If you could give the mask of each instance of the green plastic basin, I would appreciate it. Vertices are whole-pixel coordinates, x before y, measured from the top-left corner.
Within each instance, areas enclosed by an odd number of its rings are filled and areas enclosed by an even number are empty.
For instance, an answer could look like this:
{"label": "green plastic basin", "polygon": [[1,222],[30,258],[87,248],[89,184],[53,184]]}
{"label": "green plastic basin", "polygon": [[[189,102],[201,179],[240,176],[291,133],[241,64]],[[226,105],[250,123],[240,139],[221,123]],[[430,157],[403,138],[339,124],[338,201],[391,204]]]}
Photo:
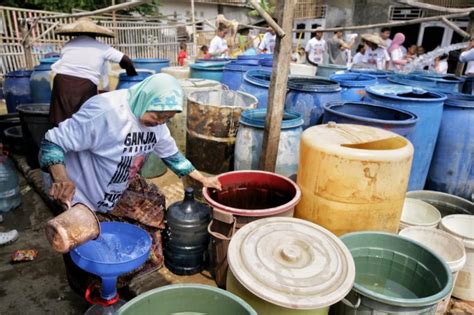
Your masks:
{"label": "green plastic basin", "polygon": [[118,312],[119,315],[159,315],[163,314],[186,315],[202,314],[211,315],[257,315],[256,311],[242,299],[231,293],[221,289],[205,285],[193,284],[175,284],[151,290],[136,297],[121,307]]}
{"label": "green plastic basin", "polygon": [[449,267],[442,258],[426,247],[407,238],[393,234],[376,232],[361,232],[346,234],[340,238],[350,250],[356,264],[356,277],[353,289],[347,297],[345,302],[338,305],[336,314],[343,314],[343,309],[349,310],[355,308],[359,311],[373,310],[382,314],[412,312],[416,314],[435,314],[436,304],[449,294],[453,284],[452,277]]}

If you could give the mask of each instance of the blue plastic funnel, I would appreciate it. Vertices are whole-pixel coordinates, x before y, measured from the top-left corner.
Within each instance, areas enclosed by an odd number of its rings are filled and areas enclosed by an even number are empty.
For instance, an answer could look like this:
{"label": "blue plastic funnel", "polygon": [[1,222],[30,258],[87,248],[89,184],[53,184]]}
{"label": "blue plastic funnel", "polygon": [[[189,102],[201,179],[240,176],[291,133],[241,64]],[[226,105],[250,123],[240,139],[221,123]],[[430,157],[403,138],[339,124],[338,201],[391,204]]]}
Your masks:
{"label": "blue plastic funnel", "polygon": [[140,228],[131,224],[119,222],[104,222],[99,224],[101,225],[101,235],[95,240],[89,241],[76,248],[71,251],[71,257],[75,264],[85,271],[99,276],[102,280],[101,298],[105,300],[110,300],[116,296],[116,285],[117,277],[121,275],[129,272],[139,267],[146,261],[149,256],[151,245],[151,239],[147,232]]}

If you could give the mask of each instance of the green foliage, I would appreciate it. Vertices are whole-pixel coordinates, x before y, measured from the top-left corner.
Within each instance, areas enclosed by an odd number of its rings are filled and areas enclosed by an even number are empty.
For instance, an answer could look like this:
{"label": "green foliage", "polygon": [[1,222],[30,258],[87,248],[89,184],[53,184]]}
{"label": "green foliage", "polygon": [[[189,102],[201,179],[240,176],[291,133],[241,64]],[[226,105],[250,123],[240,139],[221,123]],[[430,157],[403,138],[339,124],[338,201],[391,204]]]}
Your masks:
{"label": "green foliage", "polygon": [[[269,14],[273,17],[275,13],[275,1],[267,0],[261,0],[260,2],[260,6]],[[249,12],[249,16],[257,17],[260,14],[255,10],[253,10]]]}
{"label": "green foliage", "polygon": [[[70,13],[74,9],[91,11],[103,8],[111,5],[112,0],[0,0],[0,5],[30,9],[43,10],[49,11],[64,12]],[[158,14],[158,10],[159,0],[153,0],[151,4],[143,5],[130,9],[130,11],[134,11],[146,15],[154,15]],[[124,1],[117,0],[116,3],[118,4]]]}

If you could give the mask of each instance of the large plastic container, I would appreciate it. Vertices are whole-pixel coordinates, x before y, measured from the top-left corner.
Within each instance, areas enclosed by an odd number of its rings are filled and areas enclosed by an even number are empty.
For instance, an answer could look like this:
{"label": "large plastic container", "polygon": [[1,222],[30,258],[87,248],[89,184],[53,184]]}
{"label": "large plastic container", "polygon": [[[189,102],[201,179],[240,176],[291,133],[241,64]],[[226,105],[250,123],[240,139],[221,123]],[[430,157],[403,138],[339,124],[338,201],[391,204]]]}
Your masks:
{"label": "large plastic container", "polygon": [[400,230],[413,226],[417,226],[431,228],[436,228],[441,220],[441,215],[439,211],[433,206],[423,201],[418,199],[406,198],[404,204],[401,217],[400,224]]}
{"label": "large plastic container", "polygon": [[245,110],[257,107],[257,99],[249,94],[235,91],[217,91],[213,89],[205,90],[195,91],[188,94],[186,156],[198,170],[213,174],[218,174],[233,170],[234,146],[240,118],[241,112]]}
{"label": "large plastic container", "polygon": [[219,287],[225,287],[227,268],[227,247],[236,230],[253,221],[267,217],[277,216],[292,217],[296,206],[301,198],[301,192],[298,186],[290,179],[274,173],[259,171],[236,171],[217,175],[223,187],[221,191],[205,188],[203,190],[204,198],[213,209],[213,219],[207,229],[212,236],[211,269],[215,280]]}
{"label": "large plastic container", "polygon": [[30,79],[32,72],[31,70],[19,70],[17,71],[13,71],[5,74],[5,78],[3,86],[3,91],[7,107],[8,113],[17,113],[17,105],[32,103],[30,84]]}
{"label": "large plastic container", "polygon": [[372,127],[356,125],[329,123],[330,124],[312,127],[303,132],[301,143],[297,182],[302,191],[302,198],[296,209],[295,216],[319,224],[339,236],[353,231],[383,231],[395,233],[398,231],[409,175],[413,152],[413,147],[409,141],[395,133]]}
{"label": "large plastic container", "polygon": [[178,113],[170,119],[167,125],[170,131],[171,135],[174,139],[180,151],[184,154],[186,153],[186,134],[187,112],[187,95],[193,91],[206,90],[223,90],[223,85],[217,81],[201,79],[187,79],[185,80],[179,80],[184,93],[185,100],[183,104],[183,111],[180,113]]}
{"label": "large plastic container", "polygon": [[222,84],[226,85],[230,90],[239,90],[239,88],[243,82],[244,75],[247,71],[257,69],[259,68],[257,59],[257,65],[248,65],[236,63],[231,63],[225,66],[224,67],[222,78]]}
{"label": "large plastic container", "polygon": [[169,74],[176,78],[181,80],[188,79],[190,75],[190,68],[188,67],[181,67],[175,66],[177,67],[167,67],[161,68],[161,72]]}
{"label": "large plastic container", "polygon": [[437,303],[449,295],[453,282],[451,271],[442,258],[423,245],[400,236],[392,234],[376,232],[360,232],[344,235],[341,239],[351,252],[355,262],[356,270],[356,277],[353,289],[345,299],[345,303],[339,303],[334,310],[334,314],[378,314],[382,315],[397,314],[436,314]]}
{"label": "large plastic container", "polygon": [[46,132],[55,126],[49,121],[49,104],[24,104],[18,106],[17,109],[20,114],[20,118],[22,127],[23,138],[26,145],[28,163],[31,167],[36,168],[38,167],[38,154],[40,146]]}
{"label": "large plastic container", "polygon": [[469,94],[474,95],[474,76],[467,76],[462,78],[466,81],[464,83],[462,92],[466,94]]}
{"label": "large plastic container", "polygon": [[399,74],[389,75],[388,80],[390,84],[397,84],[407,86],[416,87],[424,89],[428,89],[432,90],[437,88],[437,85],[435,81],[430,78],[415,75]]}
{"label": "large plastic container", "polygon": [[349,251],[336,236],[318,225],[299,219],[279,217],[257,220],[245,226],[236,233],[229,244],[228,259],[230,268],[227,278],[227,290],[244,299],[261,315],[323,315],[328,314],[330,306],[343,299],[346,294],[351,290],[355,276],[355,266]]}
{"label": "large plastic container", "polygon": [[195,314],[218,315],[224,314],[229,315],[258,315],[248,303],[235,295],[227,291],[209,286],[197,284],[174,284],[151,290],[141,294],[128,302],[119,309],[118,315],[147,315],[166,314],[187,315]]}
{"label": "large plastic container", "polygon": [[266,59],[260,56],[262,55],[239,55],[233,62],[233,63],[242,65],[253,66],[257,66],[259,65],[261,60]]}
{"label": "large plastic container", "polygon": [[465,80],[452,74],[438,74],[433,72],[425,71],[421,71],[419,72],[414,72],[416,75],[430,79],[436,82],[436,88],[440,91],[451,93],[462,92],[462,88]]}
{"label": "large plastic container", "polygon": [[459,272],[452,295],[460,299],[473,302],[474,300],[474,215],[464,215],[458,214],[456,215],[450,215],[443,218],[440,224],[440,229],[445,231],[457,238],[462,240],[466,251],[466,264]]}
{"label": "large plastic container", "polygon": [[220,82],[222,81],[223,71],[226,64],[231,63],[228,61],[221,62],[206,62],[191,64],[190,66],[191,70],[190,77],[193,78],[212,80]]}
{"label": "large plastic container", "polygon": [[289,77],[288,84],[289,91],[287,94],[285,104],[285,110],[299,113],[304,120],[303,129],[319,124],[322,120],[323,113],[323,105],[330,101],[336,101],[341,99],[341,89],[338,83],[334,81],[316,77]]}
{"label": "large plastic container", "polygon": [[[466,254],[463,243],[448,233],[440,230],[423,227],[408,227],[400,232],[399,234],[410,239],[418,242],[427,247],[446,261],[451,271],[453,279],[453,283],[455,283],[457,278],[458,273],[464,266],[466,262]],[[437,310],[437,314],[446,314],[450,299],[453,287],[450,294],[438,304]]]}
{"label": "large plastic container", "polygon": [[323,105],[324,112],[323,123],[327,123],[331,121],[338,123],[364,125],[380,128],[391,131],[403,136],[409,135],[414,129],[418,118],[410,112],[385,106],[361,102],[337,101],[329,102]]}
{"label": "large plastic container", "polygon": [[330,64],[319,64],[317,67],[317,71],[316,75],[325,78],[329,78],[332,74],[339,73],[343,73],[341,72],[348,70],[347,66],[342,65]]}
{"label": "large plastic container", "polygon": [[[266,109],[255,109],[242,112],[235,145],[234,170],[259,170],[260,164],[266,114]],[[282,120],[275,172],[294,179],[297,173],[299,156],[299,145],[302,132],[303,121],[298,113],[285,112]]]}
{"label": "large plastic container", "polygon": [[209,243],[209,236],[207,228],[211,218],[211,210],[206,204],[198,202],[194,198],[194,190],[188,186],[185,190],[185,196],[183,200],[176,202],[169,206],[166,212],[166,228],[163,234],[164,248],[164,256],[165,264],[170,271],[179,275],[189,275],[197,273],[204,269],[205,254]]}
{"label": "large plastic container", "polygon": [[313,66],[314,65],[302,64],[294,63],[290,63],[290,74],[294,76],[315,76],[317,71],[317,67]]}
{"label": "large plastic container", "polygon": [[268,91],[270,84],[272,72],[265,70],[250,70],[244,74],[242,83],[238,90],[240,90],[256,97],[258,101],[257,108],[266,109],[268,101]]}
{"label": "large plastic container", "polygon": [[119,76],[119,81],[117,86],[116,87],[117,90],[122,89],[127,89],[140,82],[155,73],[153,70],[144,70],[141,69],[137,70],[138,75],[134,76],[129,76],[124,72],[120,73]]}
{"label": "large plastic container", "polygon": [[415,151],[408,190],[420,190],[424,188],[435,146],[443,113],[443,104],[446,99],[445,95],[408,86],[394,85],[376,85],[367,88],[367,101],[378,104],[406,110],[414,114],[418,117],[418,121],[413,132],[406,137],[413,143]]}
{"label": "large plastic container", "polygon": [[152,70],[156,73],[160,73],[162,68],[171,66],[170,65],[170,60],[166,59],[143,58],[138,58],[140,59],[134,59],[132,60],[136,69],[147,69]]}
{"label": "large plastic container", "polygon": [[349,71],[351,72],[364,74],[374,76],[377,78],[377,84],[388,84],[390,83],[387,79],[390,73],[391,72],[381,70],[367,69],[363,69],[353,68]]}
{"label": "large plastic container", "polygon": [[462,198],[452,195],[445,193],[434,191],[424,190],[419,191],[412,191],[408,192],[406,196],[410,198],[420,199],[436,207],[440,212],[443,217],[448,215],[455,214],[467,214],[474,215],[474,203]]}
{"label": "large plastic container", "polygon": [[373,76],[364,74],[356,73],[343,73],[341,74],[332,74],[329,78],[339,83],[342,89],[341,92],[341,99],[344,101],[362,101],[366,93],[365,91],[365,87],[377,84],[377,78]]}
{"label": "large plastic container", "polygon": [[0,115],[0,141],[1,143],[5,143],[6,139],[4,132],[7,129],[13,127],[22,125],[21,124],[20,119],[18,113],[14,113],[10,114]]}
{"label": "large plastic container", "polygon": [[40,59],[40,64],[34,68],[30,78],[30,86],[31,92],[32,102],[37,103],[49,103],[51,98],[51,85],[50,78],[51,66],[60,58],[46,58],[44,59]]}
{"label": "large plastic container", "polygon": [[456,195],[469,200],[474,200],[474,95],[462,94],[447,94],[448,97],[444,104],[443,115],[434,153],[429,172],[426,187],[431,190],[440,191]]}
{"label": "large plastic container", "polygon": [[21,197],[19,185],[19,179],[15,167],[9,158],[0,151],[0,213],[9,211],[14,209],[20,205],[21,201]]}

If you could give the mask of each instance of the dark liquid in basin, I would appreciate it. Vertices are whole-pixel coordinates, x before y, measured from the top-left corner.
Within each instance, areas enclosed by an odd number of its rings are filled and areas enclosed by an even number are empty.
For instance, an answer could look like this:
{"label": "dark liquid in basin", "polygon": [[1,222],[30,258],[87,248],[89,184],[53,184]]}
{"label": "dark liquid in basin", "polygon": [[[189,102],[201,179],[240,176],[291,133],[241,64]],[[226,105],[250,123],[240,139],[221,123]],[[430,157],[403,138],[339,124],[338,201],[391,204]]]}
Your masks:
{"label": "dark liquid in basin", "polygon": [[234,208],[252,210],[272,208],[280,206],[290,201],[294,196],[294,192],[289,192],[283,193],[279,191],[275,191],[262,187],[237,187],[221,190],[223,191],[211,191],[211,198],[217,202],[223,205]]}

